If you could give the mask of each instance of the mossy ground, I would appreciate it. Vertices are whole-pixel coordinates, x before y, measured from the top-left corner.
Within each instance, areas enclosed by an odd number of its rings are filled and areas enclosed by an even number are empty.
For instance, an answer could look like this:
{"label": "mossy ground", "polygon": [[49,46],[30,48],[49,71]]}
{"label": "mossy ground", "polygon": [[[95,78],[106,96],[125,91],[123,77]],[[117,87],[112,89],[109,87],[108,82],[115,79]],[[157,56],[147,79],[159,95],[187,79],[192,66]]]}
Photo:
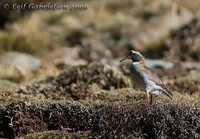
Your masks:
{"label": "mossy ground", "polygon": [[[147,111],[146,106],[146,98],[145,93],[134,89],[130,86],[129,81],[120,71],[107,65],[94,63],[87,66],[79,66],[63,71],[59,75],[49,77],[49,78],[33,82],[28,85],[24,85],[17,89],[15,85],[10,91],[2,89],[1,94],[1,106],[0,113],[2,122],[0,132],[2,137],[9,137],[20,136],[36,138],[42,138],[46,137],[51,138],[55,138],[59,136],[73,138],[79,137],[86,138],[90,137],[105,138],[122,137],[147,138],[151,137],[155,138],[162,137],[187,138],[191,136],[194,137],[199,137],[200,135],[198,127],[200,123],[198,115],[199,113],[199,99],[200,97],[198,92],[188,93],[187,92],[181,93],[174,91],[172,100],[163,95],[158,97],[154,96],[152,105]],[[177,80],[183,82],[189,80],[196,80],[196,78],[187,76],[187,77]],[[91,81],[90,78],[84,78],[90,76],[90,75],[96,79]],[[71,88],[76,84],[78,85],[75,90]],[[120,81],[122,86],[120,86],[116,83]],[[43,132],[37,134],[32,132]],[[60,131],[50,131],[52,130],[62,130]],[[109,81],[107,78],[114,79]],[[78,84],[82,82],[80,87]],[[74,76],[68,76],[68,74],[72,75]],[[87,85],[86,89],[85,91],[85,85]],[[25,136],[30,133],[31,135]]]}

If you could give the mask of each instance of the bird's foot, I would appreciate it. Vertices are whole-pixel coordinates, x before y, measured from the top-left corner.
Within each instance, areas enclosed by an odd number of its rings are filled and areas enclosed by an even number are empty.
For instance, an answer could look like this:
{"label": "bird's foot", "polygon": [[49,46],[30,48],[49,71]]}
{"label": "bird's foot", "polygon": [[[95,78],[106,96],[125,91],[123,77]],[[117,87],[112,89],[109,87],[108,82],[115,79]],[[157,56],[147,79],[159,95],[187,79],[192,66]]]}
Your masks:
{"label": "bird's foot", "polygon": [[146,104],[145,109],[147,111],[149,111],[151,107],[149,104]]}

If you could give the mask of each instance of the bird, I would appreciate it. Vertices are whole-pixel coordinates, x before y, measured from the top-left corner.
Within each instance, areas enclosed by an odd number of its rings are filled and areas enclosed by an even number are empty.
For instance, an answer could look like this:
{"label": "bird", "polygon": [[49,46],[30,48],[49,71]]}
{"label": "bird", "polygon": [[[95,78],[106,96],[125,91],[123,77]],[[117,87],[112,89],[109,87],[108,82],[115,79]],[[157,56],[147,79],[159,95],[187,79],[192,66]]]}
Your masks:
{"label": "bird", "polygon": [[146,92],[147,98],[147,108],[151,106],[152,104],[152,96],[154,95],[158,95],[163,94],[172,99],[173,95],[171,91],[165,86],[162,80],[145,65],[145,60],[141,53],[133,50],[130,50],[130,51],[129,55],[121,60],[119,61],[121,62],[128,59],[132,61],[131,65],[130,66],[130,73],[132,84],[135,84],[136,87],[145,92]]}

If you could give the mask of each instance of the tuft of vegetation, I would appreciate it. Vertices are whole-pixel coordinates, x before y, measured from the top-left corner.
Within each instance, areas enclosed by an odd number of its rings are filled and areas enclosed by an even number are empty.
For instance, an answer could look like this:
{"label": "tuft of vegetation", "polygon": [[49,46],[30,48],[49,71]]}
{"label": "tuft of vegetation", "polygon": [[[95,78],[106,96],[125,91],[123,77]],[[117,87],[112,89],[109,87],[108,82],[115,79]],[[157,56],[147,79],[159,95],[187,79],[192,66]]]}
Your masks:
{"label": "tuft of vegetation", "polygon": [[[35,94],[33,93],[44,94],[48,99],[48,97],[56,99],[62,99],[62,97],[66,97],[70,98],[74,100],[78,100],[83,99],[90,95],[93,91],[94,90],[90,90],[90,86],[94,85],[98,86],[96,88],[107,90],[126,87],[130,86],[129,80],[118,70],[110,66],[96,63],[93,63],[86,66],[80,66],[69,68],[69,69],[62,72],[57,76],[53,77],[49,77],[49,78],[43,81],[36,82],[33,84],[29,86],[25,87],[25,89],[21,89],[16,93],[21,94],[19,93],[28,94]],[[57,94],[54,93],[57,92]]]}
{"label": "tuft of vegetation", "polygon": [[[0,137],[4,137],[8,138],[16,136],[20,136],[34,132],[38,132],[38,128],[40,131],[53,130],[66,130],[74,133],[79,132],[91,131],[91,138],[112,138],[116,137],[127,138],[169,138],[167,137],[176,138],[196,138],[200,137],[200,120],[199,116],[200,112],[199,105],[198,103],[192,106],[185,106],[185,105],[154,103],[149,110],[145,109],[144,103],[139,102],[127,103],[123,103],[115,102],[117,103],[107,104],[86,106],[75,104],[69,104],[71,103],[63,104],[59,103],[51,104],[47,107],[40,107],[32,105],[31,106],[24,103],[15,103],[11,104],[0,110],[0,123],[1,127],[5,127],[0,129]],[[33,123],[36,126],[32,126]]]}

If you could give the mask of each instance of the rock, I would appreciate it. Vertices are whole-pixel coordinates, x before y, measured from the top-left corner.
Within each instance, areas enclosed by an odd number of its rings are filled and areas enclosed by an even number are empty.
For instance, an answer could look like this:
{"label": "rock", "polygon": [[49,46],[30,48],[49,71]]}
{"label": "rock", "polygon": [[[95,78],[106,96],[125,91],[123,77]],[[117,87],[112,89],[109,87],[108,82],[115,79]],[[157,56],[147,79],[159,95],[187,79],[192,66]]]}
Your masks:
{"label": "rock", "polygon": [[54,63],[54,64],[59,66],[61,65],[66,66],[64,65],[68,66],[72,66],[85,65],[87,64],[87,60],[86,62],[85,60],[80,58],[79,53],[80,53],[80,49],[76,47],[71,48],[69,47],[63,47],[61,48],[56,50],[48,56],[47,55],[48,59],[49,60]]}
{"label": "rock", "polygon": [[100,63],[109,65],[114,67],[118,67],[120,64],[120,60],[122,59],[110,59],[102,58],[100,61]]}
{"label": "rock", "polygon": [[173,67],[175,65],[171,62],[166,61],[159,59],[146,59],[145,62],[147,66],[147,67],[152,68],[157,67],[161,67],[165,69],[169,69]]}
{"label": "rock", "polygon": [[16,52],[9,52],[5,54],[0,58],[0,77],[2,78],[6,78],[17,79],[21,77],[21,78],[25,78],[30,75],[37,71],[40,67],[41,65],[41,61],[37,58],[33,56],[27,54]]}

